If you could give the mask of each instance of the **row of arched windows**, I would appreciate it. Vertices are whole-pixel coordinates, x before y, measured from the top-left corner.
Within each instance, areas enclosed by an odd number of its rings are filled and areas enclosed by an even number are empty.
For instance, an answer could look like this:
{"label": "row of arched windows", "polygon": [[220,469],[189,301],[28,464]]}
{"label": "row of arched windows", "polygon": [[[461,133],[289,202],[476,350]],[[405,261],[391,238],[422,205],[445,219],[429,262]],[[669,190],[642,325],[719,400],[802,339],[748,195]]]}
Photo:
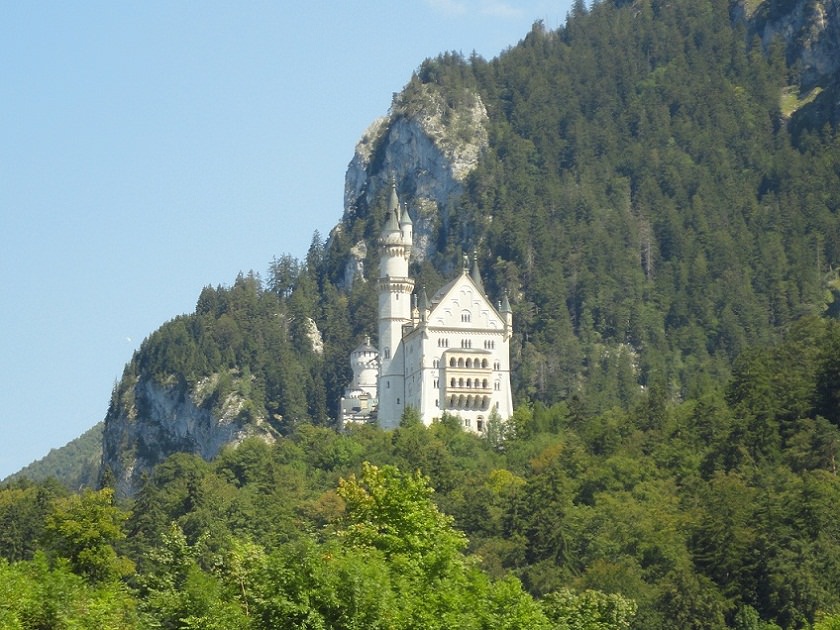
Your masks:
{"label": "row of arched windows", "polygon": [[456,367],[461,368],[488,368],[489,364],[487,359],[483,359],[467,357],[466,359],[462,357],[454,358],[456,357],[450,357],[449,363],[449,367],[454,368]]}
{"label": "row of arched windows", "polygon": [[488,410],[490,403],[490,396],[470,395],[451,395],[448,401],[448,409],[475,410]]}
{"label": "row of arched windows", "polygon": [[487,389],[489,385],[488,379],[468,378],[458,378],[452,377],[450,380],[450,387],[453,388],[457,387],[460,388],[479,388]]}

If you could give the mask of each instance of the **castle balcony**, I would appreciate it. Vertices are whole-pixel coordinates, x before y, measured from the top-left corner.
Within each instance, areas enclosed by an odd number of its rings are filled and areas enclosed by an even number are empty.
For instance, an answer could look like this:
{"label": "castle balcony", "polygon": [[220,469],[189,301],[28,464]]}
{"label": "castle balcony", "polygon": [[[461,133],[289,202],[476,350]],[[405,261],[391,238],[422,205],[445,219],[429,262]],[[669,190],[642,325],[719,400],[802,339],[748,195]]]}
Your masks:
{"label": "castle balcony", "polygon": [[490,394],[493,390],[493,384],[491,378],[474,374],[461,374],[457,375],[451,374],[448,369],[445,382],[445,390],[447,394],[462,394],[466,395],[473,394]]}

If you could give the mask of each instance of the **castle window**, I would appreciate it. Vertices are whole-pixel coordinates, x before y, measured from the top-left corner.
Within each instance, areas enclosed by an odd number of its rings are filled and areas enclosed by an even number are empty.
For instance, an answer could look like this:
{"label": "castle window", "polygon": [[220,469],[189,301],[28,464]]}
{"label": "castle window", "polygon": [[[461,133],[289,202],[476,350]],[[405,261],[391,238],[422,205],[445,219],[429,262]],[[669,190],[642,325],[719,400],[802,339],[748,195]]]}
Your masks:
{"label": "castle window", "polygon": [[435,403],[436,408],[439,408],[439,399],[437,399],[436,398]]}
{"label": "castle window", "polygon": [[496,391],[500,391],[500,382],[496,381],[494,384],[494,388]]}
{"label": "castle window", "polygon": [[488,363],[487,359],[482,359],[481,363],[481,367],[486,369],[488,367]]}
{"label": "castle window", "polygon": [[472,379],[468,378],[466,382],[466,386],[467,388],[471,388],[472,386]]}
{"label": "castle window", "polygon": [[433,387],[436,388],[440,387],[439,386],[439,381],[438,379],[434,379],[433,383]]}
{"label": "castle window", "polygon": [[479,419],[478,421],[477,419],[477,430],[480,432],[484,431],[483,430],[483,420]]}
{"label": "castle window", "polygon": [[468,311],[463,311],[461,314],[461,322],[469,323],[471,320],[471,313]]}
{"label": "castle window", "polygon": [[472,360],[469,358],[467,358],[465,363],[465,367],[467,368],[471,368],[472,366]]}
{"label": "castle window", "polygon": [[464,367],[464,362],[463,358],[458,358],[457,363],[457,367],[461,368]]}
{"label": "castle window", "polygon": [[400,399],[401,398],[397,397],[396,402],[397,405],[401,404],[400,403]]}
{"label": "castle window", "polygon": [[496,361],[495,363],[494,361],[494,367],[493,369],[497,371],[500,370],[500,362]]}
{"label": "castle window", "polygon": [[389,359],[390,357],[390,349],[389,347],[385,347],[384,350],[384,357],[385,359]]}
{"label": "castle window", "polygon": [[464,386],[464,379],[462,378],[461,377],[458,381],[458,386],[461,388],[465,387]]}
{"label": "castle window", "polygon": [[456,379],[453,377],[450,382],[450,387],[454,388],[456,385]]}
{"label": "castle window", "polygon": [[487,389],[488,385],[488,383],[487,379],[483,379],[482,384],[482,388]]}
{"label": "castle window", "polygon": [[433,368],[439,368],[439,361],[438,359],[434,359],[433,362]]}

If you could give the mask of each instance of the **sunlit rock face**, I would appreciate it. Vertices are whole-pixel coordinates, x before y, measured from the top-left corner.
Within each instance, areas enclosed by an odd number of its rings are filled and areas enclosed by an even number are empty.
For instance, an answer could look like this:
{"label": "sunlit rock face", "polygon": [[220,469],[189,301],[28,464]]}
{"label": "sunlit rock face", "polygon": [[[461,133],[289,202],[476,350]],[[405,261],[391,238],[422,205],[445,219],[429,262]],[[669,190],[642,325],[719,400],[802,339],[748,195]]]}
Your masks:
{"label": "sunlit rock face", "polygon": [[[464,90],[456,105],[449,105],[436,85],[415,85],[396,96],[389,114],[376,120],[365,132],[357,145],[345,176],[344,223],[351,221],[360,210],[368,208],[385,195],[392,182],[396,183],[402,201],[407,204],[414,223],[414,258],[420,262],[433,252],[435,245],[434,236],[442,224],[447,225],[451,204],[461,195],[466,178],[476,166],[482,152],[488,145],[487,112],[478,94]],[[363,259],[368,250],[357,244],[345,266],[345,286],[362,277]]]}
{"label": "sunlit rock face", "polygon": [[198,382],[192,389],[177,382],[162,384],[148,377],[131,377],[117,389],[123,393],[113,401],[106,417],[103,438],[103,455],[100,475],[103,480],[113,484],[119,497],[132,497],[140,488],[145,476],[150,474],[154,466],[175,452],[185,452],[198,455],[207,460],[213,459],[226,445],[234,445],[251,436],[260,436],[269,441],[273,441],[273,434],[263,419],[253,414],[253,406],[241,395],[237,377],[231,380],[232,390],[219,398],[218,375]]}
{"label": "sunlit rock face", "polygon": [[777,3],[763,2],[749,18],[750,33],[758,36],[767,50],[775,41],[783,43],[788,62],[801,70],[800,84],[806,90],[831,78],[835,78],[840,66],[840,0],[796,0],[795,2]]}

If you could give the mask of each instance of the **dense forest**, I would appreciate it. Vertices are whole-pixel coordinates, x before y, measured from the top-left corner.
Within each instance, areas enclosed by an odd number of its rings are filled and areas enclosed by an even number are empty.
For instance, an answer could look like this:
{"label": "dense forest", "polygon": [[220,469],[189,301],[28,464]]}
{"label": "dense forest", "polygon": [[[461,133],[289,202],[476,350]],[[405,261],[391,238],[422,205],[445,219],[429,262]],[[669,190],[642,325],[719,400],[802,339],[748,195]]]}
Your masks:
{"label": "dense forest", "polygon": [[395,432],[361,425],[343,433],[303,422],[272,444],[253,438],[208,463],[194,454],[176,454],[161,462],[133,501],[117,503],[109,487],[73,495],[55,482],[15,481],[0,490],[0,619],[7,628],[102,628],[662,628],[834,628],[840,621],[840,540],[836,508],[840,495],[836,461],[840,447],[840,322],[811,317],[794,324],[783,341],[742,354],[726,387],[677,404],[653,387],[632,407],[592,415],[576,401],[522,404],[501,433],[482,437],[465,433],[453,416],[425,428],[409,411]]}
{"label": "dense forest", "polygon": [[[340,433],[333,424],[339,396],[350,377],[348,355],[366,334],[375,337],[374,283],[341,284],[350,247],[379,233],[384,204],[361,205],[327,241],[316,233],[304,261],[281,255],[264,274],[241,274],[230,287],[204,287],[194,313],[176,318],[146,338],[115,388],[107,420],[132,409],[140,377],[186,393],[202,390],[201,405],[217,412],[233,392],[240,402],[234,422],[262,424],[267,432],[207,461],[173,447],[145,455],[159,461],[135,497],[117,499],[105,469],[98,488],[74,494],[56,481],[12,480],[0,489],[0,628],[404,628],[711,629],[840,628],[840,530],[834,508],[840,501],[837,460],[840,443],[840,136],[798,88],[800,68],[787,62],[781,45],[762,47],[731,14],[728,0],[575,3],[566,26],[552,32],[537,23],[521,42],[490,61],[451,53],[423,62],[399,98],[404,106],[427,85],[441,92],[452,109],[478,95],[489,113],[490,145],[434,235],[436,253],[412,268],[419,285],[439,286],[465,250],[476,250],[490,297],[509,292],[514,310],[514,417],[484,438],[463,433],[452,416],[424,428],[409,411],[395,432],[362,425]],[[368,247],[368,268],[375,268],[376,248]],[[782,11],[789,1],[765,5]]]}

